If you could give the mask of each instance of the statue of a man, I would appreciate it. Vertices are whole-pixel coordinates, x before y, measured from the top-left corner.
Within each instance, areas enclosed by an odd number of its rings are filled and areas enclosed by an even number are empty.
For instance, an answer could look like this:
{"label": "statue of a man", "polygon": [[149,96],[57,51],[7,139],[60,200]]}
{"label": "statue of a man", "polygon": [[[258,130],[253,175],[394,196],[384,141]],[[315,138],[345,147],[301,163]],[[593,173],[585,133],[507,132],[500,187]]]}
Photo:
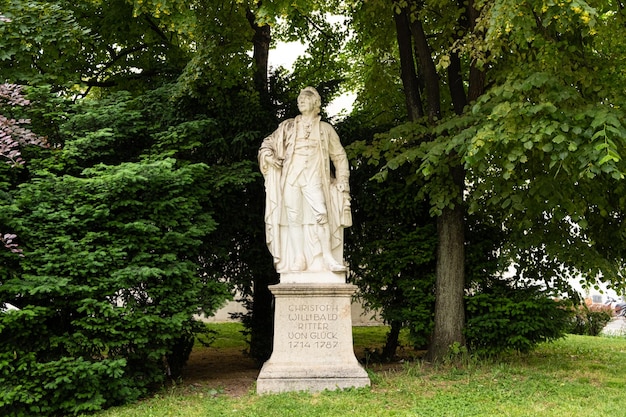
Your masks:
{"label": "statue of a man", "polygon": [[[320,119],[321,97],[313,87],[306,87],[300,93],[297,101],[300,115],[282,122],[274,132],[263,141],[258,154],[261,171],[265,179],[266,197],[265,217],[267,245],[274,259],[276,270],[281,273],[289,272],[322,271],[342,272],[346,270],[343,260],[343,229],[351,225],[349,186],[349,165],[345,151],[334,128]],[[334,168],[331,172],[331,160]]]}

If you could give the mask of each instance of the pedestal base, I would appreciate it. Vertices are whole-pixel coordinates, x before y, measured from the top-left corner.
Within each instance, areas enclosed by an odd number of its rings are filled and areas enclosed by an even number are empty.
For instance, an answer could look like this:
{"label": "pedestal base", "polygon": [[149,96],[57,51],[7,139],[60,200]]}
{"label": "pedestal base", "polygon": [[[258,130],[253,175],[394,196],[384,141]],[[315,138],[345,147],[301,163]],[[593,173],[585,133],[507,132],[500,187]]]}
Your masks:
{"label": "pedestal base", "polygon": [[257,380],[257,393],[261,394],[294,391],[308,391],[312,392],[369,386],[371,381],[355,357],[353,347],[351,313],[351,299],[356,287],[345,283],[327,284],[283,283],[269,287],[275,298],[275,313],[273,353],[262,369]]}
{"label": "pedestal base", "polygon": [[345,272],[338,272],[322,271],[310,272],[286,272],[280,274],[280,283],[283,284],[338,284],[345,284]]}

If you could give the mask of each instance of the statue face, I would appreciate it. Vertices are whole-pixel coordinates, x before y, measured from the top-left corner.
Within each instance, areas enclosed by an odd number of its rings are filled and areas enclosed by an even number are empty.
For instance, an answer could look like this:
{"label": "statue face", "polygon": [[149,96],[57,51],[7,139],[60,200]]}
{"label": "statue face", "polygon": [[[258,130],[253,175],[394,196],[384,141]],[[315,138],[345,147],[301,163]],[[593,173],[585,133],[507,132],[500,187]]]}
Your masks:
{"label": "statue face", "polygon": [[311,95],[306,93],[302,93],[298,96],[297,103],[299,111],[303,114],[310,114],[314,112],[315,108],[315,98]]}

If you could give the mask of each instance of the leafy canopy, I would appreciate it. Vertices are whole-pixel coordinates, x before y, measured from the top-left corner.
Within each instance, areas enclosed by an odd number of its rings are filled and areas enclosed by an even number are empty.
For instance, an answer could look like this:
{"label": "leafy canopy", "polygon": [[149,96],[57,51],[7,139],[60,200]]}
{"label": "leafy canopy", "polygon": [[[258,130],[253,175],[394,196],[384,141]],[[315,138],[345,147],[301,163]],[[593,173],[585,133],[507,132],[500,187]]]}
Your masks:
{"label": "leafy canopy", "polygon": [[[383,157],[387,164],[379,176],[384,179],[386,171],[407,163],[416,164],[415,175],[427,181],[419,193],[430,200],[433,215],[459,203],[460,190],[450,183],[450,168],[460,163],[466,173],[464,199],[470,213],[487,212],[509,235],[502,250],[502,259],[512,259],[520,276],[550,281],[582,274],[587,284],[593,285],[599,277],[615,287],[621,285],[624,260],[622,248],[624,202],[623,195],[625,165],[622,152],[626,137],[624,110],[626,95],[624,88],[624,60],[624,10],[612,1],[573,1],[562,2],[493,0],[475,3],[479,13],[475,28],[452,37],[437,36],[431,46],[443,84],[453,54],[460,54],[462,62],[471,63],[484,73],[486,90],[459,115],[448,105],[442,106],[442,117],[433,123],[406,124],[393,129],[367,151],[376,160]],[[437,1],[422,4],[418,15],[431,30],[446,33],[446,19],[433,14]]]}

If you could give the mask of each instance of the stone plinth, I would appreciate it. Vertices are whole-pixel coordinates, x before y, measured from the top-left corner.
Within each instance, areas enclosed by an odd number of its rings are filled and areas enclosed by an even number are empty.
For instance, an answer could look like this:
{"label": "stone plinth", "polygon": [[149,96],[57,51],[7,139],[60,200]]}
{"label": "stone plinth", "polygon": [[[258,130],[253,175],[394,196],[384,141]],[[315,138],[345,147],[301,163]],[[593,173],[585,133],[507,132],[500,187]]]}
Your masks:
{"label": "stone plinth", "polygon": [[351,315],[351,298],[357,288],[353,285],[342,283],[284,283],[281,276],[281,283],[269,287],[275,298],[275,314],[273,351],[270,358],[264,365],[257,380],[257,393],[261,394],[294,391],[317,391],[369,386],[371,381],[354,356]]}
{"label": "stone plinth", "polygon": [[280,274],[280,283],[283,284],[345,284],[346,279],[345,276],[345,272],[315,271],[306,271],[302,272],[284,272]]}

